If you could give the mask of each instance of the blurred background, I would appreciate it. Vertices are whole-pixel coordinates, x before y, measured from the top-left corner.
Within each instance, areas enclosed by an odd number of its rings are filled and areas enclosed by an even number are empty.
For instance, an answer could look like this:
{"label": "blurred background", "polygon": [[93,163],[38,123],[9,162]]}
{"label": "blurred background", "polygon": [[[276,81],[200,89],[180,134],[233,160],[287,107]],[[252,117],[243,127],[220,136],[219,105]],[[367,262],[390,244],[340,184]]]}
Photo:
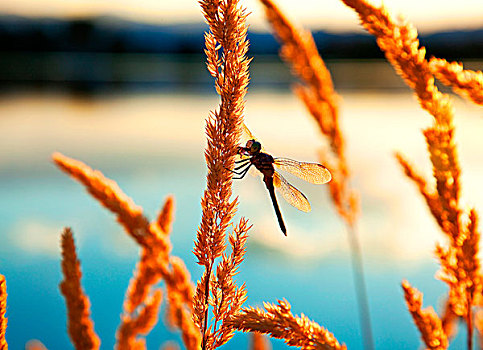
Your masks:
{"label": "blurred background", "polygon": [[[167,194],[175,194],[177,207],[172,237],[174,253],[184,259],[195,281],[202,274],[191,252],[201,213],[200,198],[206,185],[204,119],[219,101],[204,62],[203,45],[205,26],[197,1],[71,0],[67,2],[19,0],[0,3],[0,270],[8,278],[7,340],[12,349],[22,349],[29,339],[39,339],[50,349],[71,349],[66,330],[65,305],[57,287],[61,279],[59,237],[63,226],[73,227],[83,271],[83,285],[91,301],[92,316],[104,350],[113,347],[125,292],[138,257],[138,248],[116,223],[113,216],[86,194],[83,188],[56,169],[49,158],[54,150],[82,160],[114,180],[153,218]],[[400,285],[404,277],[425,294],[425,304],[440,309],[446,286],[433,278],[438,266],[433,254],[435,242],[445,242],[415,188],[401,173],[393,156],[395,150],[403,152],[429,177],[431,170],[421,130],[431,124],[431,117],[420,109],[411,92],[384,59],[373,38],[360,29],[356,15],[339,1],[284,0],[277,3],[297,23],[311,29],[322,57],[326,60],[341,100],[342,129],[348,145],[348,160],[353,172],[353,184],[360,194],[362,211],[358,226],[363,248],[374,337],[377,349],[406,349],[419,347],[419,335],[406,309]],[[250,177],[235,183],[234,191],[240,202],[238,214],[248,217],[252,224],[248,252],[237,279],[247,284],[249,306],[285,298],[292,304],[294,313],[303,313],[327,328],[351,349],[362,349],[362,344],[345,227],[330,203],[326,187],[302,183],[287,176],[311,200],[313,211],[307,215],[281,202],[289,237],[281,235],[266,190],[258,178]],[[273,155],[316,162],[318,150],[325,145],[305,108],[291,92],[291,71],[277,58],[278,45],[268,30],[260,3],[253,0],[244,2],[249,11],[251,79],[246,106],[246,123]],[[483,1],[461,0],[457,2],[385,0],[385,4],[395,16],[402,13],[419,29],[421,44],[427,47],[427,54],[463,62],[468,69],[483,69]],[[454,95],[458,149],[462,166],[463,202],[469,207],[483,208],[482,109]],[[158,349],[167,339],[181,342],[178,334],[170,332],[161,321],[147,338],[148,349]],[[225,349],[247,349],[248,337],[238,333]],[[462,348],[465,338],[462,331],[451,348]],[[282,342],[272,341],[274,349],[287,348]]]}

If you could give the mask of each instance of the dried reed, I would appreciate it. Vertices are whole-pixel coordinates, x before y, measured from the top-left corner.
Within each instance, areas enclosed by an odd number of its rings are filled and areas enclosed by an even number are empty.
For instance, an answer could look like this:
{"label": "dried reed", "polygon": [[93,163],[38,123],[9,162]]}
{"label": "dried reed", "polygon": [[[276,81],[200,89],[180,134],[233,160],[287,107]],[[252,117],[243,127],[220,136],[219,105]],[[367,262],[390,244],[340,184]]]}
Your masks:
{"label": "dried reed", "polygon": [[77,256],[72,232],[70,228],[65,228],[61,236],[62,258],[62,270],[64,278],[59,287],[65,299],[68,313],[68,332],[72,342],[76,349],[99,349],[100,345],[100,340],[94,330],[94,325],[90,317],[90,303],[88,297],[85,295],[81,285],[81,276],[80,263]]}
{"label": "dried reed", "polygon": [[[294,316],[287,301],[279,301],[277,305],[264,303],[265,310],[254,308],[241,308],[247,297],[244,285],[238,286],[234,278],[244,258],[250,225],[243,217],[229,234],[230,252],[225,237],[236,211],[237,200],[231,200],[232,173],[227,170],[233,167],[243,120],[244,99],[249,79],[248,73],[246,12],[236,0],[203,1],[199,2],[210,30],[205,36],[208,70],[215,79],[215,89],[221,97],[220,108],[210,114],[206,128],[208,143],[205,155],[208,169],[207,186],[202,199],[202,220],[197,232],[194,253],[204,272],[194,291],[189,273],[181,259],[171,255],[170,233],[174,215],[174,199],[168,197],[156,220],[150,222],[139,208],[113,181],[79,161],[55,153],[52,157],[59,167],[84,185],[90,194],[117,216],[117,220],[141,247],[141,257],[126,294],[123,313],[117,335],[116,349],[146,349],[145,340],[139,336],[148,334],[157,322],[163,292],[153,287],[162,280],[166,283],[167,323],[181,330],[184,344],[187,350],[214,349],[226,343],[236,330],[254,332],[252,348],[257,350],[270,348],[263,340],[261,332],[303,349],[345,349],[331,333],[304,315]],[[424,131],[433,166],[436,187],[430,186],[401,155],[396,155],[407,175],[416,183],[438,224],[449,239],[449,247],[437,246],[436,253],[441,262],[441,270],[438,276],[450,286],[447,308],[442,321],[431,308],[421,310],[423,296],[406,281],[402,283],[408,307],[426,345],[432,349],[445,349],[448,345],[449,330],[456,317],[464,317],[468,327],[468,347],[471,348],[473,322],[472,307],[481,302],[482,285],[478,252],[478,216],[474,209],[466,217],[459,200],[460,172],[453,135],[452,110],[447,96],[440,93],[434,85],[433,74],[457,92],[482,105],[482,72],[467,71],[457,64],[435,59],[427,62],[423,48],[419,48],[416,31],[408,23],[396,24],[382,7],[376,8],[362,0],[341,0],[359,13],[362,23],[377,39],[387,58],[415,91],[421,106],[434,116],[434,126]],[[332,152],[324,161],[335,175],[331,185],[332,198],[339,213],[353,231],[358,207],[355,194],[349,185],[349,175],[344,148],[344,139],[340,131],[337,101],[329,73],[318,53],[310,33],[295,28],[269,0],[261,0],[267,8],[267,15],[283,43],[282,54],[305,84],[296,86],[296,92],[305,103],[330,143]],[[89,301],[82,290],[80,263],[77,257],[72,231],[67,227],[62,234],[62,268],[65,279],[59,284],[68,308],[68,328],[71,339],[77,349],[98,349],[101,342],[95,333],[89,310]],[[6,349],[6,285],[4,276],[0,275],[0,350]],[[46,349],[39,341],[27,346],[32,349]],[[478,315],[475,325],[480,329],[483,323]],[[209,322],[210,307],[213,321]]]}
{"label": "dried reed", "polygon": [[318,125],[321,133],[328,139],[333,155],[321,154],[323,164],[327,165],[333,175],[333,179],[329,183],[332,198],[339,213],[351,226],[356,219],[358,211],[358,202],[356,193],[349,186],[350,174],[345,155],[345,140],[339,126],[340,120],[338,103],[340,99],[334,90],[331,75],[317,49],[310,31],[298,28],[292,24],[289,20],[271,0],[260,0],[265,8],[266,16],[276,36],[282,44],[280,55],[291,67],[294,73],[304,84],[295,84],[295,92],[304,103]]}
{"label": "dried reed", "polygon": [[157,322],[158,310],[162,300],[162,294],[160,290],[156,290],[152,296],[143,298],[144,306],[140,312],[136,316],[126,315],[122,315],[122,322],[117,333],[117,340],[116,348],[120,350],[141,349],[146,349],[145,339],[135,339],[140,334],[148,334]]}
{"label": "dried reed", "polygon": [[192,350],[199,348],[200,340],[199,331],[194,324],[191,317],[193,296],[193,288],[190,275],[182,260],[170,254],[171,246],[169,235],[174,215],[173,197],[168,197],[160,213],[155,221],[151,222],[144,216],[141,208],[122,192],[115,182],[104,177],[102,173],[94,170],[81,162],[64,156],[59,153],[54,153],[53,158],[57,165],[63,170],[86,186],[87,190],[107,208],[112,211],[128,233],[141,247],[141,258],[127,292],[124,304],[124,311],[118,331],[118,341],[117,348],[126,349],[132,346],[143,348],[144,341],[136,338],[140,334],[146,334],[154,326],[161,299],[161,294],[159,290],[153,290],[153,286],[162,279],[166,284],[169,314],[167,318],[172,321],[172,325],[181,330],[183,340],[187,349]]}
{"label": "dried reed", "polygon": [[445,302],[443,310],[441,314],[441,320],[443,329],[449,341],[455,336],[458,330],[458,322],[459,318],[453,311],[448,297]]}
{"label": "dried reed", "polygon": [[429,60],[431,72],[444,84],[451,87],[453,90],[461,96],[470,100],[479,105],[483,105],[483,73],[480,71],[465,70],[462,64],[457,62],[448,62],[444,59],[433,58]]}
{"label": "dried reed", "polygon": [[304,103],[318,125],[322,134],[329,142],[332,153],[320,152],[320,161],[330,169],[333,176],[329,186],[332,200],[339,214],[346,223],[350,247],[353,270],[353,275],[359,310],[360,321],[365,349],[374,349],[366,284],[364,274],[361,248],[355,226],[359,210],[358,197],[356,193],[350,186],[350,172],[347,162],[345,151],[345,139],[340,128],[339,102],[340,98],[335,91],[330,73],[318,51],[310,31],[296,27],[271,0],[260,0],[264,6],[267,19],[271,25],[274,33],[281,43],[280,55],[291,67],[294,74],[304,83],[295,85],[295,92]]}
{"label": "dried reed", "polygon": [[127,196],[122,191],[118,186],[116,182],[107,178],[99,171],[93,170],[85,164],[77,160],[65,156],[59,153],[54,153],[52,157],[57,166],[85,186],[88,192],[104,206],[115,214],[119,223],[123,226],[129,235],[141,245],[147,245],[146,237],[151,236],[149,228],[149,221],[143,214],[142,208],[138,206]]}
{"label": "dried reed", "polygon": [[406,174],[418,187],[436,221],[449,240],[449,248],[437,246],[436,253],[440,260],[441,270],[438,277],[450,286],[448,301],[452,311],[458,316],[465,318],[468,333],[467,340],[468,349],[472,349],[473,329],[472,307],[475,303],[475,298],[482,292],[480,264],[477,255],[480,235],[477,229],[477,215],[475,210],[471,210],[466,224],[462,220],[464,212],[460,202],[460,170],[454,138],[453,113],[452,106],[447,95],[441,93],[434,84],[433,71],[438,75],[445,78],[453,87],[471,96],[479,96],[482,88],[477,86],[478,78],[468,80],[451,78],[449,72],[455,73],[455,68],[449,69],[442,61],[434,60],[432,67],[425,57],[425,49],[419,46],[416,29],[409,23],[404,21],[397,23],[389,15],[384,7],[377,8],[362,0],[341,0],[357,12],[364,27],[377,38],[377,43],[396,70],[414,91],[421,106],[433,116],[433,126],[423,131],[433,167],[433,175],[437,186],[432,186],[399,154],[395,155]]}
{"label": "dried reed", "polygon": [[450,241],[449,247],[445,248],[438,245],[436,249],[436,254],[439,258],[441,263],[441,269],[438,273],[438,278],[447,283],[450,287],[449,294],[449,300],[450,306],[454,314],[465,318],[468,330],[468,348],[472,349],[473,321],[472,307],[476,305],[477,298],[481,296],[482,288],[482,280],[480,267],[480,263],[478,257],[478,247],[480,239],[480,235],[477,230],[478,222],[476,211],[471,210],[467,225],[460,226],[461,233],[455,241]]}
{"label": "dried reed", "polygon": [[435,312],[431,306],[423,310],[421,309],[423,300],[423,296],[419,291],[411,286],[408,281],[404,280],[402,284],[408,308],[416,325],[420,331],[422,338],[428,349],[437,350],[447,349],[448,345],[448,340],[441,321],[437,314]]}
{"label": "dried reed", "polygon": [[302,349],[318,349],[322,350],[339,349],[346,349],[345,345],[341,345],[331,333],[316,323],[310,320],[304,315],[298,316],[294,316],[291,311],[291,305],[285,300],[281,301],[279,300],[277,305],[268,303],[264,303],[265,310],[258,308],[244,308],[240,314],[233,316],[228,323],[237,329],[246,332],[257,332],[270,335],[271,337],[284,340],[287,345],[299,347]]}
{"label": "dried reed", "polygon": [[[207,186],[202,199],[202,220],[197,232],[194,251],[198,264],[204,266],[204,273],[198,282],[194,302],[194,322],[202,331],[202,349],[214,349],[226,343],[233,336],[233,329],[226,326],[226,319],[238,313],[247,296],[244,285],[238,287],[233,279],[240,264],[243,260],[249,225],[243,217],[235,227],[229,238],[232,250],[231,255],[227,255],[226,232],[236,211],[237,200],[231,200],[232,190],[232,173],[228,170],[233,168],[243,121],[244,98],[249,80],[248,68],[250,60],[245,57],[248,49],[246,17],[246,10],[240,6],[237,0],[208,1],[204,0],[199,2],[210,31],[205,34],[205,39],[208,71],[214,78],[216,91],[222,97],[219,109],[211,113],[206,124],[207,144],[205,155],[208,170],[207,179]],[[213,325],[208,324],[210,305],[213,313]],[[221,262],[216,266],[214,260],[221,256]]]}
{"label": "dried reed", "polygon": [[362,24],[367,31],[376,37],[377,43],[397,72],[414,91],[423,109],[427,110],[437,121],[449,127],[452,116],[451,105],[447,96],[440,93],[434,84],[434,79],[431,71],[429,67],[429,63],[425,58],[425,49],[419,47],[419,42],[416,29],[408,22],[397,23],[390,17],[387,11],[383,6],[376,7],[363,0],[341,0],[348,6],[354,9],[358,14]]}
{"label": "dried reed", "polygon": [[0,350],[8,350],[8,345],[6,341],[7,318],[5,317],[7,305],[7,300],[6,281],[4,276],[0,274]]}

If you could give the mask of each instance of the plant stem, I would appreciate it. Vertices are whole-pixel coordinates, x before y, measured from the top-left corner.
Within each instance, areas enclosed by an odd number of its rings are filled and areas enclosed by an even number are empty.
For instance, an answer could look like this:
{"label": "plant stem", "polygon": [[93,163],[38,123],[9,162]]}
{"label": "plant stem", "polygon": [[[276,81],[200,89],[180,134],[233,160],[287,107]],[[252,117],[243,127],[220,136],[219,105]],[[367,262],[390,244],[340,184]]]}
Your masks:
{"label": "plant stem", "polygon": [[205,284],[205,294],[204,292],[205,302],[206,308],[203,322],[202,337],[202,350],[206,350],[206,344],[207,340],[206,337],[206,333],[208,325],[209,305],[210,285],[210,281],[212,270],[213,263],[211,260],[210,263],[208,267],[207,268],[207,278]]}
{"label": "plant stem", "polygon": [[372,330],[366,284],[362,258],[362,253],[358,236],[353,224],[346,223],[346,226],[349,240],[351,260],[352,266],[353,278],[357,300],[359,316],[359,320],[362,332],[362,336],[365,350],[374,350],[374,343],[372,334]]}
{"label": "plant stem", "polygon": [[473,332],[472,313],[471,304],[468,305],[467,318],[467,346],[468,350],[472,350],[473,336]]}

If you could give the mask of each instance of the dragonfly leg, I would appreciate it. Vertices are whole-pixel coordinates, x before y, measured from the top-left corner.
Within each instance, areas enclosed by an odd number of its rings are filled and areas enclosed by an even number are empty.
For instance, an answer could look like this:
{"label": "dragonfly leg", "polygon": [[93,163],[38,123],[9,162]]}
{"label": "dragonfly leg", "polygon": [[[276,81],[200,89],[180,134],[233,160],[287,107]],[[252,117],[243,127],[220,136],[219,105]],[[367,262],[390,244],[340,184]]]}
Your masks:
{"label": "dragonfly leg", "polygon": [[251,158],[244,158],[246,159],[241,159],[234,162],[236,164],[242,164],[247,162],[250,161]]}
{"label": "dragonfly leg", "polygon": [[235,180],[241,179],[245,176],[252,165],[252,163],[250,163],[247,167],[240,172],[238,173],[234,171],[233,172],[237,175],[239,176],[237,177],[233,177],[233,179],[237,179]]}
{"label": "dragonfly leg", "polygon": [[233,170],[226,168],[225,169],[230,171],[231,172],[239,175],[241,172],[236,171],[240,169],[241,169],[246,166],[247,166],[250,160],[250,158],[246,158],[248,159],[244,159],[236,161],[235,160],[235,164],[237,164],[237,165]]}
{"label": "dragonfly leg", "polygon": [[[246,170],[241,168],[245,167],[250,164],[246,163],[243,163],[245,164],[239,165],[233,169],[234,170],[225,167],[225,169],[233,173],[239,175],[243,173]],[[240,170],[241,169],[243,170]]]}
{"label": "dragonfly leg", "polygon": [[237,163],[237,165],[234,169],[234,170],[238,170],[242,168],[247,165],[248,162],[249,164],[250,159],[245,159],[247,160],[242,160],[244,161],[243,163],[241,162]]}
{"label": "dragonfly leg", "polygon": [[[236,174],[240,174],[242,172],[235,171],[239,169],[240,168],[236,168],[233,170],[225,167],[225,169],[231,172],[232,173]],[[245,165],[246,167],[246,164]]]}

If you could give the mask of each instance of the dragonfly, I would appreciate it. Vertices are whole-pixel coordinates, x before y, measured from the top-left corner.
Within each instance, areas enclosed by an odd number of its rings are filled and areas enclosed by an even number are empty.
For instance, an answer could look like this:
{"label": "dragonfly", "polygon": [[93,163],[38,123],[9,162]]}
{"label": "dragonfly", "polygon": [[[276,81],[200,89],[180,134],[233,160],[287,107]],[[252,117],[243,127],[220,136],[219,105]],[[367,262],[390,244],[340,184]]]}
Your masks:
{"label": "dragonfly", "polygon": [[301,179],[314,184],[323,184],[329,182],[332,177],[330,171],[322,165],[317,163],[300,162],[295,160],[279,157],[275,158],[270,154],[265,152],[261,144],[253,135],[244,123],[243,128],[244,137],[248,140],[244,146],[239,146],[237,152],[240,159],[236,160],[234,168],[232,171],[235,175],[232,179],[243,179],[253,165],[263,177],[263,181],[269,193],[281,231],[287,237],[287,232],[277,200],[274,190],[277,190],[288,203],[298,209],[305,212],[309,212],[311,208],[310,204],[305,195],[292,185],[282,176],[278,170],[285,171],[294,175]]}

